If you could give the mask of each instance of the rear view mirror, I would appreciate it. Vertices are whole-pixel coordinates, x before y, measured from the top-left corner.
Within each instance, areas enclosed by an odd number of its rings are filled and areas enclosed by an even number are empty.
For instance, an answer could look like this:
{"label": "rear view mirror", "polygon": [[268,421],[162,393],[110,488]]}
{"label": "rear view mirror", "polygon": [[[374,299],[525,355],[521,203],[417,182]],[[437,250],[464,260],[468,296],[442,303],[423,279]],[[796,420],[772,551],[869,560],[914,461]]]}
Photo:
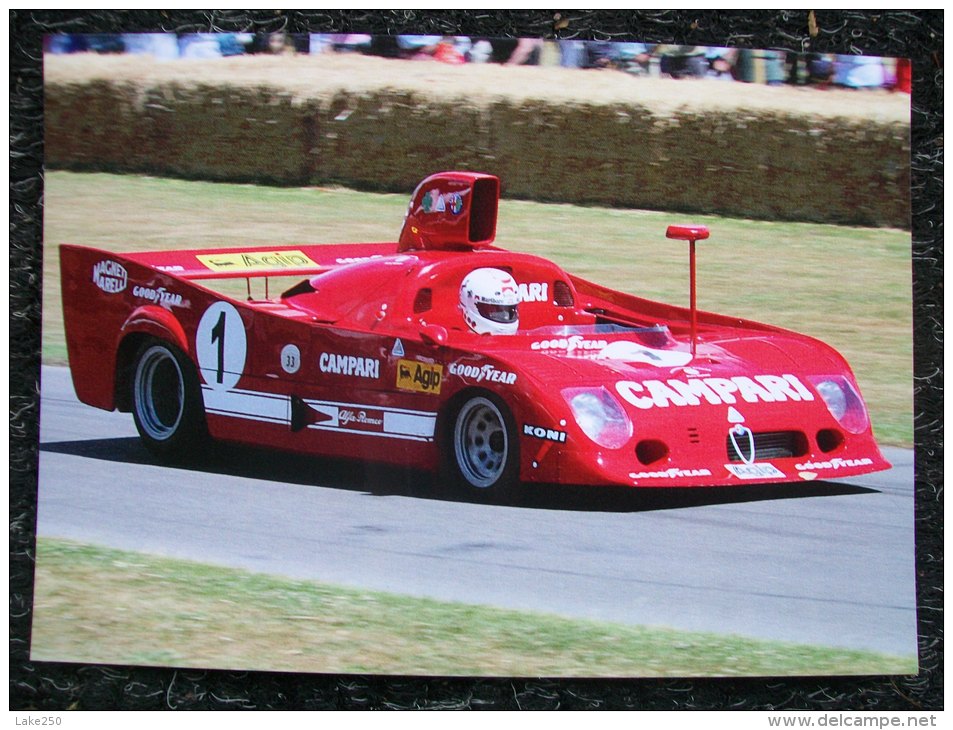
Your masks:
{"label": "rear view mirror", "polygon": [[426,324],[421,326],[419,333],[425,343],[432,346],[441,346],[445,345],[448,339],[448,332],[444,327],[436,324]]}

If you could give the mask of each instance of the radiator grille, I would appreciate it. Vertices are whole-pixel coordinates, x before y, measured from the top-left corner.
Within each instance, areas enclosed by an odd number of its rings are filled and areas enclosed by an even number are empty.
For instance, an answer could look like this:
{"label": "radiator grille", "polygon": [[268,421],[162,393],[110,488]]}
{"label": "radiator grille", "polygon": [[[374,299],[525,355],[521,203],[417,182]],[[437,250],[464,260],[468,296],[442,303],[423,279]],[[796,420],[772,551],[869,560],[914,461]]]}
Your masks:
{"label": "radiator grille", "polygon": [[[803,456],[807,453],[807,440],[803,433],[795,431],[753,433],[754,451],[754,462],[783,458]],[[726,438],[726,449],[727,457],[730,462],[739,462],[746,461],[737,452],[733,443],[731,433]],[[745,457],[750,459],[750,443],[748,435],[736,435],[734,440]]]}

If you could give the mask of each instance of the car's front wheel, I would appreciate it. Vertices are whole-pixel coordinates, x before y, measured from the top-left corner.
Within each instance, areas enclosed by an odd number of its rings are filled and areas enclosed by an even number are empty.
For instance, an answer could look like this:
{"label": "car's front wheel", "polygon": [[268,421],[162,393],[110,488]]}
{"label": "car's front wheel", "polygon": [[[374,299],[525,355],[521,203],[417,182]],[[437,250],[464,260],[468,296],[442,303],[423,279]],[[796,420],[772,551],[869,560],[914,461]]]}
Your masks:
{"label": "car's front wheel", "polygon": [[487,393],[469,397],[454,411],[450,426],[451,432],[448,457],[449,476],[456,486],[476,498],[494,501],[509,499],[519,484],[518,444],[512,418],[506,405],[492,394]]}
{"label": "car's front wheel", "polygon": [[200,388],[194,366],[178,348],[157,340],[150,340],[141,347],[136,357],[132,389],[133,415],[137,429],[144,444],[152,451],[163,456],[186,455],[193,452],[203,445],[207,434]]}

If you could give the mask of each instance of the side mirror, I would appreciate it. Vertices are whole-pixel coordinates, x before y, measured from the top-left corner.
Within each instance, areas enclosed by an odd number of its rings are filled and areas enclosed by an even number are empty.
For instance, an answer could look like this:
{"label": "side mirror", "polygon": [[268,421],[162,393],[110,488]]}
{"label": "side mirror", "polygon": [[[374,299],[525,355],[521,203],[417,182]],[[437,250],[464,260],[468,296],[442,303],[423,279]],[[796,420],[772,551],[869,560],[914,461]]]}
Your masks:
{"label": "side mirror", "polygon": [[669,225],[666,232],[666,237],[672,239],[692,241],[708,239],[710,234],[708,227],[703,225]]}
{"label": "side mirror", "polygon": [[442,346],[446,344],[448,339],[448,332],[443,326],[435,324],[426,324],[421,326],[419,333],[423,341],[427,344],[433,346]]}

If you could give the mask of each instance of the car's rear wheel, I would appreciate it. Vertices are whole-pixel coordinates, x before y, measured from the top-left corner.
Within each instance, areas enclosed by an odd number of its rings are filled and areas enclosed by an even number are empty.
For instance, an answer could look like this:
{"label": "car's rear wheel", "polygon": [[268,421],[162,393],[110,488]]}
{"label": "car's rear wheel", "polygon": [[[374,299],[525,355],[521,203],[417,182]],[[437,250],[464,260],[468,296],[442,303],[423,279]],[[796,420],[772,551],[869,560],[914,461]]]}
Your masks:
{"label": "car's rear wheel", "polygon": [[188,455],[204,444],[207,434],[200,388],[194,366],[178,348],[157,340],[148,340],[140,349],[136,357],[132,389],[133,415],[137,429],[144,444],[152,451],[163,456]]}
{"label": "car's rear wheel", "polygon": [[519,482],[518,444],[512,417],[504,403],[490,393],[471,396],[462,402],[454,412],[450,427],[451,431],[449,454],[449,476],[457,487],[477,498],[499,500],[511,497]]}

